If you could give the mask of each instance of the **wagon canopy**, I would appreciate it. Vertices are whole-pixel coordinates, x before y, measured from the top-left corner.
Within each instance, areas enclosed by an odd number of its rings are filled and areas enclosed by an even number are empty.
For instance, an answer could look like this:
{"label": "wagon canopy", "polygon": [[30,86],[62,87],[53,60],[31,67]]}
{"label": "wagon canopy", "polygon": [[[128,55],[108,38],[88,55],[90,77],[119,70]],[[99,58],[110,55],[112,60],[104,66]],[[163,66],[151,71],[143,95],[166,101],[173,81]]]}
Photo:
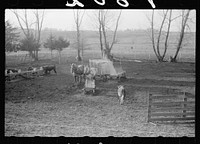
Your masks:
{"label": "wagon canopy", "polygon": [[112,76],[116,76],[118,75],[116,70],[114,66],[112,61],[105,59],[95,59],[91,60],[90,58],[89,62],[89,66],[92,67],[97,68],[97,75],[103,75],[107,74]]}

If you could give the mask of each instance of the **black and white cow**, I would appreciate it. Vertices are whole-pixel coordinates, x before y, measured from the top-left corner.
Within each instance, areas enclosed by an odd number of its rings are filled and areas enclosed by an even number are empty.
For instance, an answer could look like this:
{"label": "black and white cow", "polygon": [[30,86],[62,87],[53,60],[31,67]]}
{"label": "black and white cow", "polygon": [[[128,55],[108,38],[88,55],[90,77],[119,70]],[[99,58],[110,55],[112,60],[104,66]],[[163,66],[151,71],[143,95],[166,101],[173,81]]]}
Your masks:
{"label": "black and white cow", "polygon": [[15,69],[13,69],[9,68],[11,69],[6,69],[5,72],[6,76],[7,74],[18,73],[19,70]]}
{"label": "black and white cow", "polygon": [[5,79],[6,81],[10,81],[12,79],[16,78],[16,75],[12,75],[12,74],[21,73],[21,69],[13,69],[9,68],[11,69],[5,69]]}

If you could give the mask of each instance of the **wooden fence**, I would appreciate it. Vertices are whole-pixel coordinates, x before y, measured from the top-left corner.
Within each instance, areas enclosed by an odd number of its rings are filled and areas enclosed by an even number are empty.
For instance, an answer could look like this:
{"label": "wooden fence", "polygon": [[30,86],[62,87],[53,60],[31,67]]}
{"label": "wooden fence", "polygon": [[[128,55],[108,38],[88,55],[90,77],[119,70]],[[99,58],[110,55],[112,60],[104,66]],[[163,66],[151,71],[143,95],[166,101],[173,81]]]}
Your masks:
{"label": "wooden fence", "polygon": [[156,94],[149,94],[148,116],[148,122],[161,121],[176,121],[178,120],[183,121],[190,120],[195,121],[195,95],[192,94],[187,92],[180,92],[177,94],[166,95]]}

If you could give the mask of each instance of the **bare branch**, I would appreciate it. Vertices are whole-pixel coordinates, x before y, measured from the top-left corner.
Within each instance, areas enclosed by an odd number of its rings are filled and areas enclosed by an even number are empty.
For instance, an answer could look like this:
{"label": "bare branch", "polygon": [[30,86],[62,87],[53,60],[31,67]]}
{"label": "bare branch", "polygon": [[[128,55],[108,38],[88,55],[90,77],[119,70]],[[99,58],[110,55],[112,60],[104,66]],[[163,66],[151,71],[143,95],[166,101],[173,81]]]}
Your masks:
{"label": "bare branch", "polygon": [[120,13],[117,19],[116,25],[113,38],[113,41],[111,45],[110,50],[112,49],[114,43],[116,38],[116,34],[118,27],[119,20],[121,15],[122,10],[120,10]]}
{"label": "bare branch", "polygon": [[154,24],[154,11],[153,9],[152,14],[151,26],[152,36],[152,43],[154,52],[157,57],[158,57],[158,55],[156,51],[154,37],[154,26],[153,28]]}
{"label": "bare branch", "polygon": [[[23,29],[22,22],[21,24],[19,13],[18,15],[17,11],[13,10],[12,12],[14,13],[17,19],[21,29],[22,29],[23,32],[26,37],[30,36],[28,34],[27,36],[27,32],[26,34],[24,27]],[[23,19],[23,21],[24,21],[24,20]]]}
{"label": "bare branch", "polygon": [[159,45],[160,43],[160,39],[162,31],[163,25],[167,15],[168,11],[169,10],[167,10],[164,15],[161,25],[159,32],[158,38],[157,41],[157,52],[160,57]]}
{"label": "bare branch", "polygon": [[79,25],[81,25],[83,17],[85,13],[85,9],[81,17]]}
{"label": "bare branch", "polygon": [[176,17],[170,20],[172,21],[182,16],[183,15],[180,15]]}
{"label": "bare branch", "polygon": [[165,47],[164,52],[162,56],[162,58],[164,58],[168,47],[168,39],[170,31],[170,28],[172,20],[171,21],[172,14],[172,10],[170,10],[169,20],[167,34],[165,40]]}

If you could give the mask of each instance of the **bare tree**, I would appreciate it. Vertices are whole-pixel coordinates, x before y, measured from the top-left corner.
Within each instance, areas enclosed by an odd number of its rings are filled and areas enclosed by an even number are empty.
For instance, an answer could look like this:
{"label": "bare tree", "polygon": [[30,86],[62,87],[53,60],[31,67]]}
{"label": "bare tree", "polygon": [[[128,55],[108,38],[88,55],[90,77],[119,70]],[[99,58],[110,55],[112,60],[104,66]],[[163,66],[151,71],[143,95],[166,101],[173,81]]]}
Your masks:
{"label": "bare tree", "polygon": [[[149,19],[151,24],[151,39],[153,47],[153,49],[158,61],[161,62],[163,62],[167,51],[168,45],[168,41],[170,30],[172,19],[172,10],[170,10],[169,15],[169,19],[168,17],[167,19],[168,13],[169,10],[164,11],[163,9],[163,15],[160,27],[158,32],[157,43],[155,43],[155,37],[154,24],[155,26],[154,21],[154,9],[152,13],[152,17],[153,18]],[[165,22],[168,19],[167,28],[165,39],[164,46],[164,50],[163,54],[161,54],[160,49],[160,42],[163,31],[163,29]]]}
{"label": "bare tree", "polygon": [[108,10],[99,10],[98,15],[98,20],[99,28],[98,26],[99,31],[100,41],[100,45],[102,56],[103,57],[105,57],[109,59],[112,59],[111,52],[112,49],[114,44],[116,43],[116,35],[118,27],[119,20],[121,15],[121,9],[119,14],[118,16],[115,25],[116,23],[113,35],[111,42],[111,45],[109,42],[107,32],[108,26],[108,22],[106,22],[113,19],[109,19],[108,14],[109,13]]}
{"label": "bare tree", "polygon": [[80,28],[82,21],[85,11],[81,14],[81,12],[78,8],[75,12],[75,10],[73,11],[74,13],[74,18],[76,26],[77,36],[77,59],[78,61],[82,61],[81,54],[80,55],[81,50],[80,37]]}
{"label": "bare tree", "polygon": [[190,26],[187,24],[189,17],[190,11],[192,10],[182,10],[181,21],[181,29],[179,38],[176,50],[174,57],[170,57],[170,61],[173,62],[177,62],[177,57],[180,50],[182,46],[183,39],[184,39],[186,25],[188,27]]}
{"label": "bare tree", "polygon": [[18,49],[17,50],[19,43],[19,39],[18,41],[19,37],[19,32],[15,32],[17,31],[17,28],[12,26],[12,25],[8,20],[6,21],[5,22],[5,50],[6,52],[10,52],[15,51],[15,53]]}
{"label": "bare tree", "polygon": [[[37,61],[38,59],[38,53],[40,45],[40,38],[42,26],[44,18],[44,12],[43,10],[42,15],[39,15],[38,9],[33,12],[35,16],[35,22],[32,22],[28,20],[28,14],[26,9],[25,9],[22,17],[17,10],[12,10],[12,11],[15,15],[22,30],[25,36],[25,40],[27,48],[25,49],[30,52],[29,53],[32,58]],[[31,27],[34,23],[36,25],[35,36],[34,35]],[[31,42],[32,40],[32,44]]]}
{"label": "bare tree", "polygon": [[[168,47],[168,43],[170,32],[171,25],[172,21],[173,21],[180,17],[182,15],[179,15],[172,17],[173,11],[171,10],[163,10],[162,14],[163,12],[161,23],[159,29],[160,30],[155,30],[154,25],[155,27],[154,18],[154,10],[153,10],[151,19],[147,17],[149,20],[151,24],[151,39],[153,47],[153,49],[158,61],[161,62],[165,61],[164,58],[165,58]],[[163,45],[164,49],[164,50],[162,54],[161,54],[160,50],[161,52],[161,46],[160,48],[161,42],[161,37],[164,37],[164,47]],[[166,23],[166,31],[163,30]],[[155,42],[155,39],[157,39],[157,42]],[[157,37],[154,36],[157,35]]]}
{"label": "bare tree", "polygon": [[41,15],[40,17],[39,13],[37,9],[34,13],[34,14],[36,18],[36,24],[35,22],[36,26],[36,30],[35,37],[37,42],[37,46],[38,46],[35,51],[35,55],[38,61],[38,51],[40,44],[41,35],[41,31],[43,23],[44,17],[44,10]]}
{"label": "bare tree", "polygon": [[81,57],[82,55],[82,59],[83,61],[84,53],[85,49],[86,50],[89,45],[87,42],[87,39],[83,36],[82,36],[80,44],[81,50],[82,52]]}

